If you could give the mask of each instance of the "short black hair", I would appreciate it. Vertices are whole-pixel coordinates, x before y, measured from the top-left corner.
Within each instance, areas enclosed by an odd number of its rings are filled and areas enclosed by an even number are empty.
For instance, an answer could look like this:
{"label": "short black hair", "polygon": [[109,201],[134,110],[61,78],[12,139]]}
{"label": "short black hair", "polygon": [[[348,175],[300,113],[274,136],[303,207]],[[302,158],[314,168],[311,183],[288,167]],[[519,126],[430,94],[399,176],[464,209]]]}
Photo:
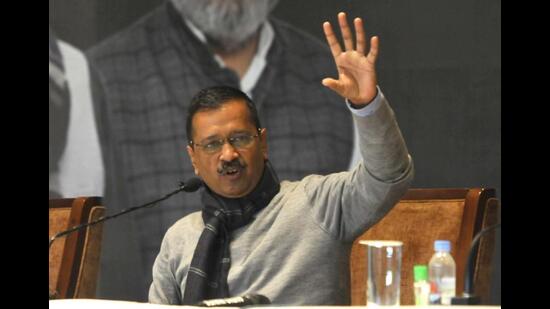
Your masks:
{"label": "short black hair", "polygon": [[224,104],[234,100],[241,100],[245,102],[249,112],[250,121],[255,125],[257,129],[261,128],[257,110],[255,104],[248,96],[248,95],[238,89],[227,86],[216,86],[212,87],[206,88],[198,92],[192,99],[188,111],[186,123],[186,130],[188,143],[191,144],[193,133],[192,121],[195,114],[202,110],[212,110],[220,108]]}

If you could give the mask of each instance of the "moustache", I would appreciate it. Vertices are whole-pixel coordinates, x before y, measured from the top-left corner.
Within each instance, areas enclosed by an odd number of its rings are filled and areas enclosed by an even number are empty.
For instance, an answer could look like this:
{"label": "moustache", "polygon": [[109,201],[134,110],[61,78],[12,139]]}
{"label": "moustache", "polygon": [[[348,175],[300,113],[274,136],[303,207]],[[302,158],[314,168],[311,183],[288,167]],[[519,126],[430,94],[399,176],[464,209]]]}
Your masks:
{"label": "moustache", "polygon": [[228,161],[223,161],[221,165],[217,169],[218,174],[223,175],[225,175],[231,172],[234,172],[238,170],[238,169],[242,169],[246,168],[246,163],[241,161],[237,159],[235,159],[235,160],[227,162]]}

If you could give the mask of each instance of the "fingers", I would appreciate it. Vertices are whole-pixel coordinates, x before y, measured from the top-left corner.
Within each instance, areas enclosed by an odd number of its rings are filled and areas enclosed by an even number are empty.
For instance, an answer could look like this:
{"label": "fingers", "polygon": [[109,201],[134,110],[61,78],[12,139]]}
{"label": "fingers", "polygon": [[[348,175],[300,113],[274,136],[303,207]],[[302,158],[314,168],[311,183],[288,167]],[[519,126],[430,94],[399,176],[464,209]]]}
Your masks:
{"label": "fingers", "polygon": [[367,61],[372,64],[374,65],[375,62],[378,55],[379,47],[379,38],[376,36],[375,36],[371,38],[370,43],[370,48],[369,52],[367,56]]}
{"label": "fingers", "polygon": [[338,20],[344,43],[345,51],[349,51],[353,50],[353,37],[350,29],[347,22],[346,14],[342,12],[341,11],[338,15]]}
{"label": "fingers", "polygon": [[362,19],[360,18],[355,18],[354,21],[354,25],[356,33],[356,51],[363,55],[365,54],[366,45],[365,38],[365,34]]}
{"label": "fingers", "polygon": [[322,80],[322,84],[332,90],[340,94],[341,94],[342,90],[342,86],[339,81],[332,78],[325,78]]}
{"label": "fingers", "polygon": [[338,57],[342,52],[341,47],[332,29],[332,25],[328,22],[324,22],[323,24],[323,28],[327,42],[334,58]]}
{"label": "fingers", "polygon": [[[354,23],[356,42],[354,49],[353,36],[351,29],[348,24],[346,15],[343,11],[338,14],[338,21],[340,28],[344,45],[344,51],[350,51],[355,50],[361,54],[365,55],[366,47],[366,43],[364,27],[363,23],[361,18],[355,18],[353,22]],[[323,26],[326,37],[332,52],[333,56],[336,57],[342,53],[342,48],[335,35],[331,25],[329,22],[325,22]]]}

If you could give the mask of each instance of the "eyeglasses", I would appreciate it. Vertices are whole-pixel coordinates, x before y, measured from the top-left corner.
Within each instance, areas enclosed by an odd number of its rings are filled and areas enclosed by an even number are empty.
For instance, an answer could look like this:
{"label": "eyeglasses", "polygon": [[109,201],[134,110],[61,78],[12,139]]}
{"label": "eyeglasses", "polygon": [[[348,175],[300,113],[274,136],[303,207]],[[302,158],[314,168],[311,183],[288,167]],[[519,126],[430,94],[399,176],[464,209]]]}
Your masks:
{"label": "eyeglasses", "polygon": [[196,146],[201,147],[204,152],[208,154],[213,154],[219,152],[222,148],[226,141],[232,146],[237,149],[246,149],[251,145],[255,138],[259,136],[261,130],[262,129],[258,128],[258,133],[254,135],[248,133],[244,133],[236,134],[226,138],[222,138],[205,141],[204,143],[199,144],[192,141],[188,142],[192,146]]}

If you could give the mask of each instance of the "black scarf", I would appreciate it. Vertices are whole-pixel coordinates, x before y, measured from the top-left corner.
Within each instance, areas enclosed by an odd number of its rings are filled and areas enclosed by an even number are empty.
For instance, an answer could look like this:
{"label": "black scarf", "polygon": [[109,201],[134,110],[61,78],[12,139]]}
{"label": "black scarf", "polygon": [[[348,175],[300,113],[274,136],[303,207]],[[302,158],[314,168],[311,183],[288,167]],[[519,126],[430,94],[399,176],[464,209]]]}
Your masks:
{"label": "black scarf", "polygon": [[203,189],[201,198],[203,204],[202,215],[205,226],[194,252],[187,277],[183,300],[183,305],[194,305],[202,300],[229,297],[227,277],[230,266],[230,232],[251,222],[254,214],[265,207],[280,190],[279,181],[269,162],[266,161],[262,177],[254,190],[245,197],[233,199],[223,197],[213,192],[207,186]]}

